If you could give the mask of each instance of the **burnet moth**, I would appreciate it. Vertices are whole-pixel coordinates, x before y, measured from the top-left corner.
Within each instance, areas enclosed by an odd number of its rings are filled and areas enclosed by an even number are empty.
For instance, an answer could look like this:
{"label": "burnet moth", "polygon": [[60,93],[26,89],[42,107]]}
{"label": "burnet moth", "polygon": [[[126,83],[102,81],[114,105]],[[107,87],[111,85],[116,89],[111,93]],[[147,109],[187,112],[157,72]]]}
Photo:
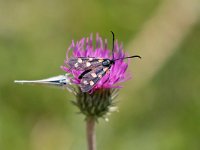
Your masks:
{"label": "burnet moth", "polygon": [[73,69],[83,71],[80,75],[79,77],[80,81],[80,87],[83,93],[84,92],[89,92],[101,79],[105,74],[109,73],[110,68],[115,64],[115,61],[125,59],[139,57],[137,58],[142,58],[138,55],[131,56],[127,57],[114,59],[114,45],[115,37],[113,32],[111,30],[111,32],[113,36],[112,56],[112,59],[106,59],[91,57],[86,57],[70,58],[68,62],[66,63],[69,65],[70,69]]}

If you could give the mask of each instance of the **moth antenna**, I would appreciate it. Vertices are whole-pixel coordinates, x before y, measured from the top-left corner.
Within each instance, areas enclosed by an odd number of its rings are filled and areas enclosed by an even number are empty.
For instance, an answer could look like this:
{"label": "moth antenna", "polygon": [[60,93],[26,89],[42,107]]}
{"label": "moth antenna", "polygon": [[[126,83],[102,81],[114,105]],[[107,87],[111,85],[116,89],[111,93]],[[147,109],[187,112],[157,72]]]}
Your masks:
{"label": "moth antenna", "polygon": [[124,59],[133,58],[140,58],[141,60],[141,56],[137,55],[135,55],[131,56],[122,58],[114,59],[114,61],[123,59],[124,61]]}
{"label": "moth antenna", "polygon": [[112,36],[113,34],[113,39],[112,52],[112,60],[114,60],[114,45],[115,37],[113,32],[111,30]]}

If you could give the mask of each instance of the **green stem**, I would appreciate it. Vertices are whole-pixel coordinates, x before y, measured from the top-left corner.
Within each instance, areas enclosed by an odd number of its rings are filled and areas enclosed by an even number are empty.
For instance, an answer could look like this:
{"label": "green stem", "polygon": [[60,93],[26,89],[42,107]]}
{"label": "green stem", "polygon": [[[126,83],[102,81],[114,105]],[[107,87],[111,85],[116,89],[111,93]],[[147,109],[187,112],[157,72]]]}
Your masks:
{"label": "green stem", "polygon": [[86,128],[87,136],[88,150],[96,150],[96,142],[95,127],[95,118],[93,117],[87,117],[86,122]]}

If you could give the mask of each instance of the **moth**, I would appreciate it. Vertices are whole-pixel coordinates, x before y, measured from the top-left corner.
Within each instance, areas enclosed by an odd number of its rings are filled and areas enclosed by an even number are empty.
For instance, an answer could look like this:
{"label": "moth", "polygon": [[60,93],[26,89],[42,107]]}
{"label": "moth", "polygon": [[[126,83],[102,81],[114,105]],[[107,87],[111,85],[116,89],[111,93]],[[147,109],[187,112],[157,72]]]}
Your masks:
{"label": "moth", "polygon": [[113,40],[112,55],[112,59],[106,59],[91,57],[86,57],[70,58],[68,62],[66,63],[69,65],[70,69],[74,69],[76,70],[83,71],[78,78],[80,79],[80,87],[83,93],[84,92],[89,92],[92,88],[96,87],[95,86],[102,78],[104,76],[109,72],[111,68],[115,63],[115,61],[129,58],[133,58],[135,57],[142,58],[138,55],[131,56],[129,57],[119,58],[115,59],[114,56],[114,45],[115,37],[114,39],[114,34],[111,30],[111,32],[113,36]]}

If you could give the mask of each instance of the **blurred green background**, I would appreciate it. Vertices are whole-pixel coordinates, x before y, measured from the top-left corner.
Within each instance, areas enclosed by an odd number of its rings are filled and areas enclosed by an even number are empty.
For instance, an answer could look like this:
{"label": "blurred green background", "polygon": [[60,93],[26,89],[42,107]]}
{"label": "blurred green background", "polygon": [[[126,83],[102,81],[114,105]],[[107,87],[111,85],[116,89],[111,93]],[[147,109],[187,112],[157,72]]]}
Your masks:
{"label": "blurred green background", "polygon": [[103,37],[111,41],[112,36],[110,30],[114,31],[118,39],[123,42],[126,51],[132,54],[140,54],[144,59],[140,61],[133,60],[129,69],[133,74],[134,78],[125,84],[119,95],[119,113],[112,114],[108,123],[102,119],[97,126],[97,148],[103,150],[135,150],[200,150],[200,35],[199,0],[113,0],[109,1],[105,0],[98,1],[86,0],[71,1],[61,0],[56,1],[50,0],[0,0],[0,67],[1,71],[0,78],[0,150],[82,150],[86,148],[84,117],[76,114],[77,110],[70,102],[74,97],[67,91],[39,86],[19,85],[12,83],[17,79],[40,79],[65,73],[60,68],[64,61],[66,50],[70,44],[72,39],[76,40],[97,32]]}

